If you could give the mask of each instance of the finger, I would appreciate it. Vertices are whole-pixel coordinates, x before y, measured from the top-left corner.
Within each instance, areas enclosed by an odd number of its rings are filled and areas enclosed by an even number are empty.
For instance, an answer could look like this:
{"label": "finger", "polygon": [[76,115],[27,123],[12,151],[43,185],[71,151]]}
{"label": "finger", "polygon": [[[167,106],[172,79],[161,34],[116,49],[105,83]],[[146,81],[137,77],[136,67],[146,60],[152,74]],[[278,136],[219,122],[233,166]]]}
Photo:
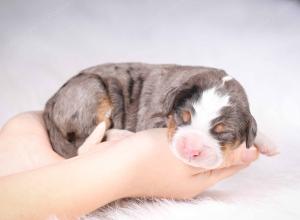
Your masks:
{"label": "finger", "polygon": [[133,134],[135,133],[127,130],[115,129],[111,129],[106,132],[106,141],[120,140],[127,137],[132,135]]}
{"label": "finger", "polygon": [[100,143],[104,136],[106,128],[106,124],[104,120],[103,122],[99,123],[92,133],[90,134],[83,144],[78,150],[78,154],[81,154],[86,152],[90,150],[89,148],[92,146],[97,144]]}
{"label": "finger", "polygon": [[219,168],[230,167],[235,165],[239,165],[248,164],[252,162],[258,158],[259,154],[259,153],[256,147],[253,146],[248,149],[246,148],[245,143],[238,148],[232,151],[228,152],[224,155],[224,161]]}
{"label": "finger", "polygon": [[256,147],[253,146],[248,149],[244,149],[242,152],[241,159],[241,163],[244,164],[248,164],[256,160],[259,156],[259,152]]}
{"label": "finger", "polygon": [[111,149],[113,145],[114,147],[115,145],[118,141],[106,141],[104,142],[103,142],[96,144],[85,146],[84,150],[79,152],[78,153],[79,156],[89,154],[93,154],[97,152],[103,152],[104,150]]}
{"label": "finger", "polygon": [[197,193],[199,193],[214,185],[221,180],[222,180],[233,175],[248,166],[249,165],[237,165],[231,167],[218,169],[212,170],[208,170],[204,172],[194,175],[192,180],[190,183],[190,187],[193,188],[197,189]]}
{"label": "finger", "polygon": [[101,142],[104,136],[106,128],[106,124],[104,120],[103,122],[99,123],[92,133],[89,135],[87,139],[86,139],[84,144],[96,144]]}
{"label": "finger", "polygon": [[221,180],[231,176],[238,172],[239,171],[249,166],[249,164],[245,164],[241,165],[237,165],[229,167],[218,169],[212,170],[210,173],[210,177],[213,183]]}
{"label": "finger", "polygon": [[[257,148],[253,146],[248,149],[246,148],[245,143],[238,148],[232,151],[228,152],[224,155],[224,160],[222,164],[218,167],[216,168],[218,169],[235,166],[238,165],[247,165],[254,161],[258,158],[259,154]],[[204,168],[191,167],[189,168],[193,174],[194,175],[195,175],[207,172],[211,172],[213,170],[202,169]]]}

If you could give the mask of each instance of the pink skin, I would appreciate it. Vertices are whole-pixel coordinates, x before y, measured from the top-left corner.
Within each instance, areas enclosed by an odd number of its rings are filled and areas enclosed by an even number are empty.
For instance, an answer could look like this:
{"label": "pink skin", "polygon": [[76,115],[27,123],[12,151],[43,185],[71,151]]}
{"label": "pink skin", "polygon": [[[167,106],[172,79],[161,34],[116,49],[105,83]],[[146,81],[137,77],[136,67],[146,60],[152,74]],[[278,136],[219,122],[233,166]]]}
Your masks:
{"label": "pink skin", "polygon": [[184,161],[189,163],[189,164],[194,166],[206,168],[210,168],[219,165],[222,159],[219,154],[219,147],[212,141],[208,139],[206,135],[200,132],[192,130],[186,130],[182,129],[182,130],[178,132],[175,136],[174,142],[173,144],[174,148],[177,153],[178,157]]}
{"label": "pink skin", "polygon": [[201,155],[203,157],[205,153],[205,151],[203,151],[204,146],[200,139],[194,134],[187,134],[189,135],[182,136],[179,138],[176,144],[176,148],[181,156],[185,158],[186,159],[191,159],[197,157]]}

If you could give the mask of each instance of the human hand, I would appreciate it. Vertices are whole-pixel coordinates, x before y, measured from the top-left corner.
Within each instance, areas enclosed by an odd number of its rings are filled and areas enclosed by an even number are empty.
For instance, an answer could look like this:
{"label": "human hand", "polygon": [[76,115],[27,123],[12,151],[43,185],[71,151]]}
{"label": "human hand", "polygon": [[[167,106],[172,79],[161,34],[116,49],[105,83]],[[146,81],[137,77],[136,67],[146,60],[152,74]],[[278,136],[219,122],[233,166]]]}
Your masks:
{"label": "human hand", "polygon": [[212,170],[206,170],[192,167],[183,163],[174,156],[169,148],[166,133],[166,129],[154,129],[143,131],[122,140],[118,143],[132,152],[127,155],[130,167],[127,169],[128,175],[131,179],[128,190],[128,196],[145,196],[183,199],[192,198],[218,182],[236,173],[247,166],[258,157],[258,152],[254,146],[247,150],[244,144],[237,149],[228,154],[224,162],[219,168]]}
{"label": "human hand", "polygon": [[138,196],[173,198],[181,199],[192,198],[211,186],[223,179],[228,177],[236,173],[247,166],[258,157],[258,152],[254,146],[247,150],[244,144],[235,150],[227,154],[223,164],[215,170],[206,170],[192,167],[183,163],[174,156],[169,147],[166,133],[167,129],[153,129],[136,133],[117,141],[98,144],[102,138],[105,128],[104,124],[100,124],[90,136],[82,147],[81,153],[89,153],[105,149],[109,149],[110,152],[115,155],[113,163],[122,163],[126,174],[124,183],[126,187],[123,186],[123,193],[122,197],[140,197]]}
{"label": "human hand", "polygon": [[[206,170],[195,168],[185,164],[176,158],[170,150],[166,135],[166,129],[155,129],[139,132],[123,139],[99,143],[102,139],[105,128],[101,123],[89,137],[80,149],[79,156],[87,156],[97,151],[99,156],[103,154],[112,155],[110,162],[106,165],[108,169],[115,164],[119,164],[123,167],[121,173],[114,173],[110,174],[122,176],[122,192],[120,197],[128,197],[143,196],[173,198],[190,198],[198,194],[223,179],[234,174],[257,158],[257,153],[256,148],[246,149],[244,145],[229,154],[222,167],[214,170]],[[1,131],[1,139],[0,146],[1,152],[2,171],[0,168],[0,176],[40,167],[65,160],[53,151],[49,142],[40,112],[36,113],[24,113],[11,120]]]}
{"label": "human hand", "polygon": [[[80,216],[117,199],[128,197],[158,197],[184,199],[193,197],[217,182],[235,173],[257,158],[256,149],[246,150],[244,146],[233,152],[225,161],[222,168],[209,171],[189,166],[180,161],[171,153],[166,136],[166,129],[154,129],[137,133],[117,141],[99,143],[102,138],[105,129],[101,129],[101,125],[91,134],[82,147],[86,151],[71,159],[65,159],[56,154],[52,149],[40,113],[23,113],[8,122],[0,132],[0,176],[5,176],[0,179],[2,200],[6,214],[2,212],[2,216],[13,215],[17,218],[26,216],[31,220],[33,215],[40,219],[52,213],[59,215]],[[24,208],[21,210],[14,210],[10,204],[17,204]],[[27,203],[29,197],[32,203]],[[25,196],[19,198],[20,193]],[[73,201],[82,201],[74,204]],[[24,191],[24,187],[29,190]],[[58,195],[60,199],[56,200]]]}
{"label": "human hand", "polygon": [[0,176],[4,176],[45,166],[51,164],[63,161],[65,159],[54,152],[49,141],[48,135],[42,118],[42,112],[28,112],[19,114],[11,119],[1,128],[0,135]]}

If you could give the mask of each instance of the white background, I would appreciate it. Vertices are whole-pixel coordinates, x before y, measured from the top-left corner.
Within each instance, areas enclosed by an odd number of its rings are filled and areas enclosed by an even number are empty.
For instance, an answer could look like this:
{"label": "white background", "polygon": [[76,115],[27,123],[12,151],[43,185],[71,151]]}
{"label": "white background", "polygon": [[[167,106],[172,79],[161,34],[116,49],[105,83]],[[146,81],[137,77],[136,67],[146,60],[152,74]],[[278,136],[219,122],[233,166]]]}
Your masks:
{"label": "white background", "polygon": [[[41,109],[49,97],[70,77],[86,67],[106,62],[121,62],[136,61],[152,63],[173,63],[189,65],[201,65],[222,68],[244,85],[249,97],[252,111],[257,120],[259,128],[269,135],[281,148],[281,155],[274,159],[263,158],[243,175],[253,178],[266,178],[257,187],[261,188],[266,182],[272,185],[274,175],[280,179],[278,187],[294,187],[297,193],[286,201],[286,205],[296,201],[299,205],[300,171],[300,147],[299,143],[300,121],[300,7],[300,1],[286,0],[232,0],[220,1],[216,0],[198,1],[194,0],[178,1],[171,0],[155,1],[146,0],[106,1],[61,1],[57,0],[47,1],[20,1],[0,0],[0,126],[13,115],[23,111]],[[220,186],[230,189],[234,184],[232,179]],[[276,175],[277,171],[282,174],[281,179]],[[241,192],[246,190],[242,187]]]}

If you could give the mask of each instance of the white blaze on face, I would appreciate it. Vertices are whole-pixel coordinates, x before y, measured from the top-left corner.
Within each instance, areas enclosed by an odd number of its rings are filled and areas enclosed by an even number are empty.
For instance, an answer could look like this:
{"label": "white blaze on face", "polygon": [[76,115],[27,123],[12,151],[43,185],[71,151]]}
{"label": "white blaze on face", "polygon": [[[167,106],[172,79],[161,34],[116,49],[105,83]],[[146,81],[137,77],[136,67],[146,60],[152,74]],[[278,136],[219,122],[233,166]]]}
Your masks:
{"label": "white blaze on face", "polygon": [[215,87],[212,88],[204,91],[201,98],[195,103],[193,105],[194,111],[195,109],[195,113],[192,117],[192,121],[191,125],[192,127],[205,133],[208,135],[211,133],[209,132],[212,120],[216,119],[220,114],[220,110],[224,107],[229,105],[229,96],[227,95],[222,95],[218,93],[217,92]]}
{"label": "white blaze on face", "polygon": [[[189,164],[193,166],[200,167],[208,169],[212,169],[219,166],[223,161],[223,157],[220,146],[218,142],[210,133],[211,126],[211,122],[218,117],[221,113],[221,109],[226,106],[230,105],[229,100],[229,96],[227,95],[220,94],[217,90],[218,87],[214,87],[203,91],[201,98],[192,105],[195,111],[193,115],[192,114],[191,124],[187,126],[179,127],[173,138],[173,150],[178,151],[174,153],[180,158],[180,159]],[[201,150],[201,155],[189,159],[183,156],[178,150],[181,149],[178,142],[183,137],[187,139],[195,136],[199,137],[199,141],[193,141],[192,146],[190,147]],[[223,78],[223,84],[232,78]],[[184,146],[185,150],[188,146]]]}

